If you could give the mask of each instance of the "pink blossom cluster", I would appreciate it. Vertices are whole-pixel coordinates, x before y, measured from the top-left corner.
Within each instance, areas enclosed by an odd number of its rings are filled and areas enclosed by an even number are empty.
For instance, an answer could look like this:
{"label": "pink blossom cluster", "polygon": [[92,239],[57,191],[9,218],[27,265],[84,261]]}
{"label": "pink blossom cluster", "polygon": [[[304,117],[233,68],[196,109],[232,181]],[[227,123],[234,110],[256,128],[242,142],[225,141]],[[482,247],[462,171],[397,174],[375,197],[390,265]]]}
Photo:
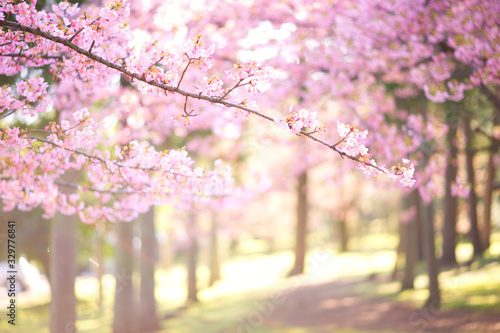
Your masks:
{"label": "pink blossom cluster", "polygon": [[139,56],[132,55],[125,60],[127,70],[140,76],[144,75],[144,77],[148,83],[152,81],[169,85],[175,83],[178,78],[178,70],[183,62],[181,57],[174,53],[159,50],[155,50],[147,54],[142,54]]}
{"label": "pink blossom cluster", "polygon": [[234,70],[229,70],[225,72],[228,77],[237,81],[237,86],[248,85],[248,92],[253,95],[256,95],[260,93],[259,84],[264,83],[270,83],[275,79],[275,75],[269,66],[263,66],[259,63],[254,61],[249,63],[237,64],[234,65]]}
{"label": "pink blossom cluster", "polygon": [[111,27],[114,25],[123,23],[130,14],[130,4],[128,1],[120,0],[113,0],[107,2],[106,6],[100,9],[99,14],[101,25],[107,28]]}
{"label": "pink blossom cluster", "polygon": [[338,121],[337,122],[337,130],[339,134],[343,139],[338,145],[337,148],[341,151],[351,156],[357,157],[362,161],[370,161],[372,156],[368,152],[368,148],[361,142],[367,138],[368,132],[367,130],[363,131],[359,131],[356,127],[356,125],[347,125]]}
{"label": "pink blossom cluster", "polygon": [[47,95],[48,84],[41,78],[30,78],[30,79],[17,82],[16,84],[17,98],[13,93],[11,87],[0,87],[0,113],[8,111],[13,111],[20,110],[23,115],[29,115],[33,117],[38,113],[45,112],[50,104],[51,100]]}
{"label": "pink blossom cluster", "polygon": [[319,125],[318,115],[316,111],[311,111],[304,108],[297,111],[293,104],[289,107],[289,115],[283,119],[275,120],[279,127],[290,129],[294,134],[299,134],[302,130],[309,129],[315,132],[320,132],[324,131],[324,127]]}
{"label": "pink blossom cluster", "polygon": [[60,125],[53,123],[46,127],[46,131],[50,129],[53,132],[47,138],[60,147],[72,150],[80,149],[89,150],[94,149],[99,143],[98,137],[95,132],[96,126],[94,119],[90,118],[90,114],[87,108],[83,108],[74,112],[71,116],[78,122],[72,126],[68,120],[62,120]]}
{"label": "pink blossom cluster", "polygon": [[[18,128],[7,128],[2,130],[0,142],[0,188],[5,209],[9,210],[17,207],[26,211],[40,205],[45,210],[44,218],[51,218],[56,211],[66,214],[78,214],[84,223],[92,223],[99,219],[129,221],[153,204],[176,203],[181,197],[200,196],[210,197],[212,193],[227,190],[232,186],[232,178],[230,170],[218,163],[216,168],[211,171],[193,167],[193,162],[185,150],[176,150],[159,152],[147,143],[134,141],[124,147],[116,146],[113,158],[109,151],[98,151],[94,122],[86,108],[72,113],[72,121],[63,120],[60,125],[53,123],[46,128],[51,134],[45,139],[33,137],[30,131],[22,131]],[[80,171],[85,171],[85,180],[78,181]],[[64,189],[70,187],[74,192],[66,195]],[[92,197],[97,198],[97,203]]]}
{"label": "pink blossom cluster", "polygon": [[377,166],[376,162],[368,152],[368,148],[362,143],[366,138],[368,134],[368,130],[362,131],[357,130],[355,125],[347,125],[337,121],[338,131],[339,135],[342,137],[341,141],[337,144],[336,148],[347,155],[358,161],[358,168],[364,171],[365,174],[369,174],[378,175],[382,173],[388,174],[389,178],[396,179],[404,186],[411,187],[415,184],[416,180],[414,178],[415,169],[413,163],[408,166],[405,165],[411,162],[407,159],[402,160],[403,164],[399,164],[388,169],[383,166]]}
{"label": "pink blossom cluster", "polygon": [[[124,47],[119,43],[127,40],[128,36],[123,26],[125,18],[128,14],[128,4],[120,0],[111,2],[101,10],[101,16],[93,18],[85,13],[77,18],[71,18],[79,13],[80,9],[75,5],[70,6],[67,2],[63,2],[52,6],[53,14],[45,11],[37,11],[35,7],[37,1],[13,3],[4,0],[0,9],[0,18],[15,14],[17,22],[26,26],[39,29],[54,36],[69,40],[73,43],[101,56],[105,55],[111,59],[125,56]],[[13,55],[18,53],[19,56],[0,57],[1,64],[0,73],[11,75],[19,72],[26,67],[37,67],[48,65],[53,75],[63,79],[72,79],[80,83],[87,82],[89,87],[98,88],[107,84],[110,70],[84,57],[74,54],[70,57],[68,49],[41,37],[14,30],[10,30],[0,36],[0,53]],[[115,33],[120,30],[120,34]]]}
{"label": "pink blossom cluster", "polygon": [[215,45],[213,44],[208,47],[207,48],[201,39],[201,35],[197,35],[199,36],[194,40],[188,40],[184,42],[183,47],[183,51],[190,61],[192,60],[196,62],[200,71],[205,71],[210,69],[213,65],[213,59],[212,55],[215,49]]}
{"label": "pink blossom cluster", "polygon": [[413,179],[415,171],[414,165],[410,163],[410,167],[405,165],[411,162],[407,159],[402,159],[403,165],[399,164],[390,168],[388,174],[390,178],[399,179],[399,181],[402,185],[408,187],[412,187],[417,180]]}
{"label": "pink blossom cluster", "polygon": [[209,79],[207,77],[203,77],[202,79],[198,81],[198,82],[194,87],[197,93],[202,94],[204,94],[213,97],[221,96],[223,92],[222,88],[223,84],[223,82],[215,77],[213,77]]}

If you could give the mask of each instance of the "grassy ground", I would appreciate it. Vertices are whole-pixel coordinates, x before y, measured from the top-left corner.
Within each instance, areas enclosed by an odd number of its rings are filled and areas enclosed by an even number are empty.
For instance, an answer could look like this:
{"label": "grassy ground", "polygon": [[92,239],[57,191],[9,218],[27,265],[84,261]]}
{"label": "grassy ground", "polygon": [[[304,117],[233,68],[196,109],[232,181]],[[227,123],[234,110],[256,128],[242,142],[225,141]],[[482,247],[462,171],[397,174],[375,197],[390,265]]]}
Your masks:
{"label": "grassy ground", "polygon": [[[240,332],[269,333],[273,332],[296,333],[322,332],[361,333],[362,330],[339,329],[331,325],[319,325],[312,327],[283,327],[268,319],[274,307],[269,308],[268,300],[282,296],[288,292],[351,276],[363,277],[352,292],[368,297],[382,297],[390,301],[405,301],[420,307],[427,296],[427,282],[422,266],[415,281],[416,289],[399,293],[399,283],[385,279],[394,268],[396,240],[394,235],[371,235],[355,241],[363,251],[337,254],[330,250],[327,243],[311,241],[313,248],[309,254],[306,268],[307,274],[298,278],[284,279],[293,262],[292,251],[280,251],[270,256],[263,255],[260,250],[265,248],[261,241],[249,240],[240,246],[239,255],[228,261],[223,268],[224,279],[210,288],[203,288],[199,294],[201,302],[179,311],[185,300],[185,272],[180,266],[167,271],[158,271],[156,276],[157,286],[156,294],[159,306],[158,313],[162,317],[166,314],[176,314],[173,318],[162,321],[163,332],[190,332],[219,333]],[[500,311],[500,234],[496,234],[489,255],[468,267],[456,268],[443,271],[440,276],[444,309],[468,309],[481,312]],[[97,284],[95,279],[79,277],[76,286],[78,301],[77,312],[78,316],[77,329],[83,333],[111,333],[114,281],[112,276],[107,275],[104,279],[104,303],[101,309],[97,303]],[[48,332],[49,295],[38,295],[31,298],[19,297],[18,304],[17,324],[14,330],[6,323],[4,310],[0,311],[0,332]],[[472,251],[468,244],[460,244],[457,250],[459,260],[466,261]],[[202,288],[208,279],[208,272],[202,267],[198,275]],[[369,275],[373,279],[365,279]]]}

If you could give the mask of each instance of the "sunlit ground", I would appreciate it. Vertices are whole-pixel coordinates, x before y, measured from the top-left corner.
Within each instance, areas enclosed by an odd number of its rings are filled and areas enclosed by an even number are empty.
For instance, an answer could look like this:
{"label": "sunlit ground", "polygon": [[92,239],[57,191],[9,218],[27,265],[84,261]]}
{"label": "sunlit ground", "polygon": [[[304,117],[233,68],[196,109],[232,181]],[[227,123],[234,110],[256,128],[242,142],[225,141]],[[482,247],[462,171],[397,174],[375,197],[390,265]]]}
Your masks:
{"label": "sunlit ground", "polygon": [[[201,290],[199,294],[200,303],[181,310],[186,298],[184,269],[179,264],[167,271],[163,270],[156,272],[158,316],[173,315],[171,319],[161,321],[163,332],[194,332],[213,333],[238,332],[237,329],[252,312],[259,311],[259,304],[274,295],[283,295],[287,291],[328,281],[354,276],[364,282],[357,284],[356,292],[367,297],[385,297],[391,301],[407,301],[421,307],[427,296],[426,286],[427,282],[423,267],[418,267],[419,274],[415,282],[416,289],[399,293],[400,284],[385,278],[393,271],[396,255],[394,250],[397,240],[396,236],[378,234],[352,240],[353,248],[360,248],[361,252],[334,253],[328,243],[310,238],[311,250],[308,255],[306,276],[284,279],[293,262],[292,252],[288,250],[277,251],[274,255],[264,255],[265,243],[259,240],[248,240],[241,243],[238,249],[238,254],[228,260],[223,267],[224,279],[207,289],[208,271],[203,265],[197,273]],[[445,309],[468,308],[477,311],[500,311],[500,234],[496,233],[488,256],[469,267],[456,268],[442,272],[440,279]],[[97,282],[93,277],[79,277],[76,286],[79,301],[77,310],[78,316],[78,332],[111,332],[113,301],[114,279],[110,274],[104,277],[104,302],[101,310],[98,305]],[[1,317],[0,332],[48,332],[49,304],[50,295],[46,294],[27,297],[21,294],[18,299],[17,325],[13,331]],[[251,332],[259,333],[268,332],[302,333],[309,332],[363,332],[358,330],[339,330],[327,325],[311,327],[283,328],[270,325],[264,320],[262,324],[252,326]],[[457,249],[459,261],[464,262],[470,258],[472,247],[468,244],[460,244]]]}

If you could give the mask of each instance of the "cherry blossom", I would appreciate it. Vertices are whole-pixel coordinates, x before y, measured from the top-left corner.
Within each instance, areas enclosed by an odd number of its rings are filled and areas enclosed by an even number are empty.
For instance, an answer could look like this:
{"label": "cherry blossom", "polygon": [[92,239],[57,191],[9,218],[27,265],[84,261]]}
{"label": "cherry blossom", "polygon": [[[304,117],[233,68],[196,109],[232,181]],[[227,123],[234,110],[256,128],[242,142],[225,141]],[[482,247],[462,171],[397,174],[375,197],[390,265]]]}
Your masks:
{"label": "cherry blossom", "polygon": [[[224,42],[216,30],[226,23],[208,25],[209,39],[201,36],[181,41],[178,45],[165,43],[165,39],[140,43],[132,38],[142,32],[134,27],[129,16],[132,11],[128,2],[117,0],[107,2],[102,9],[91,5],[84,11],[65,2],[52,6],[52,12],[38,11],[34,3],[19,3],[3,0],[0,7],[0,24],[4,32],[0,38],[0,73],[8,76],[21,75],[28,68],[48,68],[56,84],[51,88],[39,76],[18,81],[15,87],[2,87],[0,109],[6,118],[13,110],[21,109],[20,115],[32,116],[56,107],[62,116],[44,129],[2,127],[2,175],[3,194],[16,187],[22,189],[23,195],[5,199],[8,209],[17,206],[26,210],[42,204],[48,218],[58,210],[66,214],[78,214],[87,222],[100,218],[129,220],[155,203],[181,202],[187,198],[216,196],[216,192],[226,195],[233,187],[229,169],[216,165],[212,171],[196,167],[185,150],[158,151],[142,137],[147,130],[141,130],[141,123],[155,130],[152,136],[161,143],[161,137],[175,128],[164,121],[184,119],[184,125],[227,127],[230,117],[211,106],[224,106],[234,110],[233,115],[252,114],[287,128],[292,132],[357,163],[365,173],[387,173],[406,186],[413,186],[414,165],[408,162],[388,169],[377,166],[364,141],[369,140],[368,132],[339,122],[338,131],[341,137],[336,144],[319,138],[328,126],[319,125],[320,112],[310,110],[320,94],[331,93],[334,98],[348,99],[358,93],[351,81],[360,80],[361,86],[371,87],[376,84],[375,76],[385,75],[388,81],[398,82],[409,75],[403,65],[394,69],[390,64],[408,58],[409,51],[388,52],[388,57],[378,54],[375,49],[366,50],[373,62],[361,57],[360,49],[368,37],[360,34],[363,40],[353,45],[354,52],[345,54],[334,48],[329,49],[311,42],[300,52],[291,43],[279,54],[282,58],[271,59],[265,66],[256,60],[243,61],[235,59],[233,69],[215,68],[219,50],[215,48]],[[452,81],[450,74],[455,68],[446,51],[433,57],[417,38],[413,47],[430,57],[430,64],[419,68],[420,81],[408,81],[421,89],[430,77],[429,87],[440,86],[436,92],[431,89],[432,95],[458,100],[470,84]],[[352,33],[366,32],[357,25],[359,22],[339,9],[326,19],[321,4],[307,12],[306,18],[281,10],[262,16],[272,22],[283,14],[295,26],[287,28],[289,34],[305,23],[321,33],[333,23],[346,27],[337,45],[347,45]],[[295,95],[300,100],[300,106],[289,108],[288,115],[278,118],[257,110],[255,96],[262,96],[279,75],[293,85],[276,87],[264,100],[268,108],[273,100]],[[103,123],[114,122],[123,135],[122,142],[112,141],[111,135],[105,134]],[[387,113],[395,107],[389,98],[378,97],[380,111]],[[462,59],[470,57],[470,48],[461,48],[459,41],[450,46],[456,48]],[[86,174],[82,179],[66,180],[67,176],[80,169]],[[353,108],[369,98],[361,93],[359,101],[353,98],[349,100]],[[60,187],[71,187],[76,192],[70,195],[62,195]],[[328,59],[338,59],[337,68],[330,68]],[[234,83],[225,83],[219,77],[223,73]],[[331,78],[331,84],[323,85],[320,78]],[[70,104],[57,97],[71,95]],[[156,104],[157,111],[140,111]],[[91,193],[94,200],[85,200],[83,193]],[[278,36],[270,42],[283,47]],[[354,70],[366,65],[367,73]],[[489,72],[497,63],[489,63]],[[440,27],[440,34],[450,27]],[[473,72],[483,79],[480,70]],[[335,44],[335,40],[327,40],[327,44]],[[387,66],[387,73],[378,73]],[[391,129],[382,129],[391,135]],[[447,93],[440,92],[443,85]],[[326,58],[315,56],[324,53]],[[130,109],[121,105],[129,103]]]}

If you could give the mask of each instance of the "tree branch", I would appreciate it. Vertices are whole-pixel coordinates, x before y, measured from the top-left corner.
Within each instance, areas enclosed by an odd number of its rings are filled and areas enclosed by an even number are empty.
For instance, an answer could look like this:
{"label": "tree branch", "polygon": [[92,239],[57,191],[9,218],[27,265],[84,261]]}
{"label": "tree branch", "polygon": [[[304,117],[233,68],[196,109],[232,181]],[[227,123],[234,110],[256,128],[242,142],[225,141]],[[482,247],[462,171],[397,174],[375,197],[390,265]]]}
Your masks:
{"label": "tree branch", "polygon": [[[231,108],[239,109],[253,114],[272,122],[276,122],[274,118],[250,108],[224,100],[222,100],[218,97],[213,97],[199,94],[187,91],[161,83],[153,81],[147,81],[143,74],[132,73],[123,66],[107,60],[84,49],[73,43],[69,40],[48,33],[38,28],[34,28],[10,21],[0,20],[0,26],[11,29],[26,32],[52,41],[65,46],[71,49],[77,53],[85,56],[107,67],[118,71],[130,77],[147,84],[170,92],[177,93],[184,96],[207,101],[216,104],[222,105]],[[362,161],[357,157],[349,155],[341,151],[334,146],[316,137],[311,134],[301,130],[299,134],[307,137],[331,149],[336,152],[341,156],[373,168],[385,173],[386,171],[368,162]],[[100,158],[81,152],[80,153],[90,158],[97,159],[103,162]],[[44,141],[53,144],[49,139]],[[38,140],[42,140],[40,138],[32,137]]]}
{"label": "tree branch", "polygon": [[7,54],[0,54],[0,56],[4,57],[19,58],[31,58],[38,59],[36,58],[49,59],[53,59],[62,60],[64,56],[60,55],[31,55],[16,53],[17,54],[11,53]]}
{"label": "tree branch", "polygon": [[164,172],[169,173],[176,176],[188,177],[186,175],[168,170],[164,170],[157,168],[145,168],[145,167],[129,165],[118,162],[114,162],[109,160],[107,160],[98,156],[89,154],[85,152],[62,147],[56,143],[48,139],[41,138],[29,135],[25,136],[29,138],[38,141],[43,142],[76,154],[82,155],[86,157],[90,160],[95,160],[104,164],[105,166],[108,161],[120,168],[127,168],[140,170],[147,171],[160,172]]}

